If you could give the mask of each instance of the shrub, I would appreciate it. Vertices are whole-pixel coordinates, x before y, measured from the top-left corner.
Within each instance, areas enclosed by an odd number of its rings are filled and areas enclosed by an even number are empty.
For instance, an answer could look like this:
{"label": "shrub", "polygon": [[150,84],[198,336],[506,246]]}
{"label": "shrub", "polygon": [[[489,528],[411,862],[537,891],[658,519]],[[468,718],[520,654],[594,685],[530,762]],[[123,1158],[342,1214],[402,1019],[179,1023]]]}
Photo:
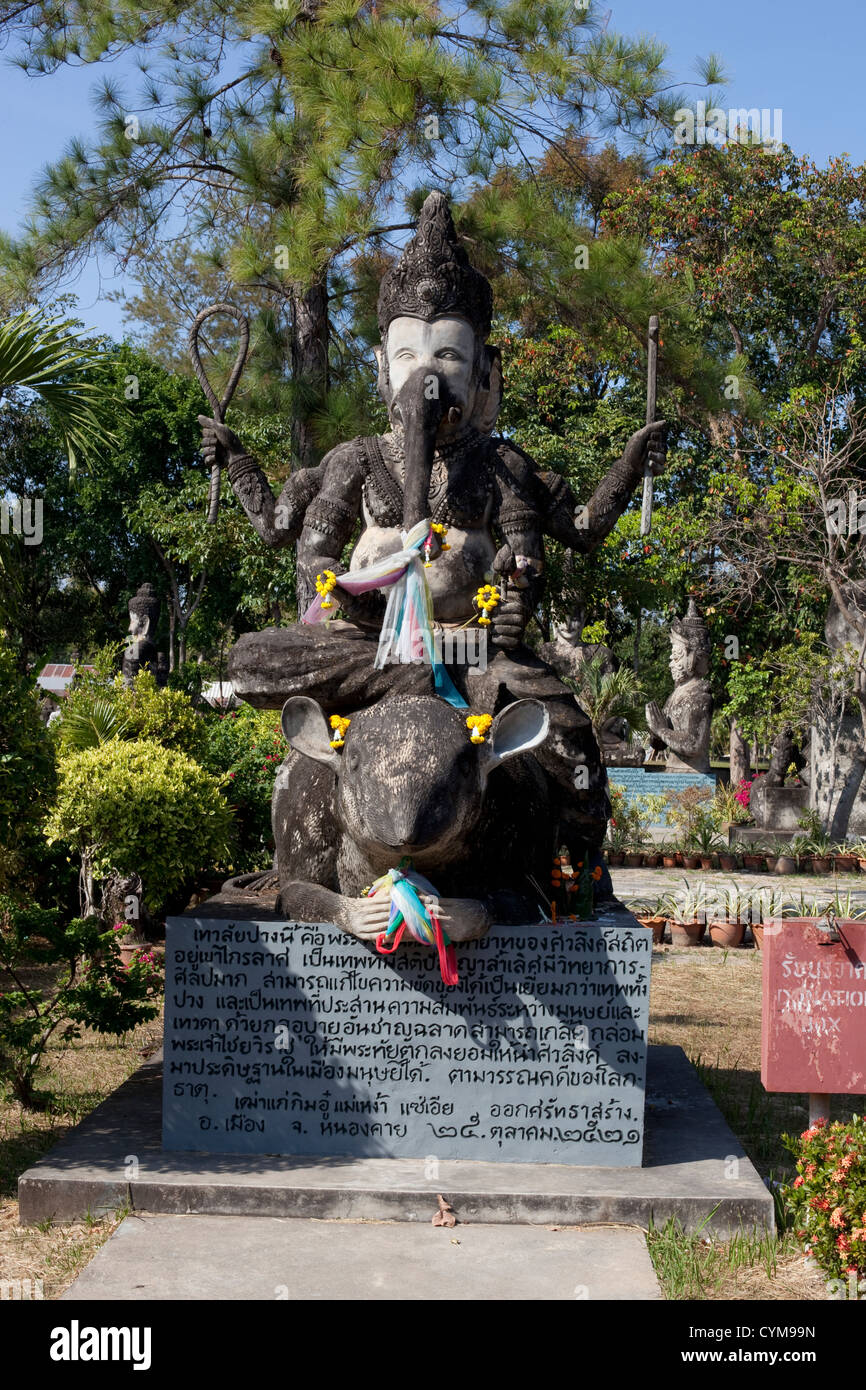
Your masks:
{"label": "shrub", "polygon": [[[50,1098],[35,1091],[36,1076],[52,1036],[62,1024],[68,1041],[80,1037],[81,1026],[118,1036],[158,1015],[161,973],[151,953],[141,953],[127,966],[123,966],[118,945],[126,924],[107,930],[98,918],[75,919],[61,927],[57,912],[17,904],[7,897],[0,897],[0,965],[11,977],[17,988],[0,992],[0,1084],[28,1108],[43,1108]],[[51,987],[40,988],[21,980],[21,966],[58,966]]]}
{"label": "shrub", "polygon": [[40,717],[36,694],[31,682],[18,671],[12,649],[0,640],[0,891],[17,884],[28,884],[33,874],[34,857],[38,857],[39,827],[55,785],[55,767],[53,745]]}
{"label": "shrub", "polygon": [[198,759],[208,771],[224,779],[225,793],[237,817],[237,847],[234,868],[240,872],[268,866],[273,849],[270,803],[276,773],[288,750],[275,711],[258,711],[246,704],[241,709],[205,719],[206,740]]}
{"label": "shrub", "polygon": [[130,690],[119,675],[110,683],[95,677],[85,677],[75,683],[66,700],[62,718],[57,722],[57,735],[64,751],[92,747],[111,738],[155,741],[164,747],[196,757],[205,742],[204,722],[185,693],[177,690],[159,687],[152,672],[140,671],[136,677],[134,687]]}
{"label": "shrub", "polygon": [[798,1136],[782,1136],[786,1147],[797,1156],[797,1177],[784,1191],[785,1200],[793,1215],[796,1235],[827,1275],[839,1278],[866,1275],[866,1118],[855,1116],[850,1121],[828,1124],[822,1119]]}
{"label": "shrub", "polygon": [[80,855],[96,876],[105,876],[112,869],[141,875],[146,907],[156,914],[171,896],[191,885],[203,873],[229,858],[234,819],[221,791],[221,782],[184,754],[168,749],[153,741],[111,740],[95,748],[69,753],[60,760],[57,796],[44,830],[50,842],[61,841]]}

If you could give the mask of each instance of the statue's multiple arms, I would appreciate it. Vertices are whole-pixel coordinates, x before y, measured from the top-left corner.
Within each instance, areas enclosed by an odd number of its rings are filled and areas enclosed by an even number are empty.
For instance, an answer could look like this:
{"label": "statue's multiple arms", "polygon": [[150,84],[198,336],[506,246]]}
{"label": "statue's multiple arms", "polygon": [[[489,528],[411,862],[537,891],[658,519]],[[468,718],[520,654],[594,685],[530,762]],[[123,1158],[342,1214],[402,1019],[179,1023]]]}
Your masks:
{"label": "statue's multiple arms", "polygon": [[539,474],[539,482],[548,494],[543,526],[545,533],[582,554],[591,554],[613,529],[620,516],[625,512],[636,486],[643,480],[645,463],[650,462],[654,476],[662,472],[666,463],[665,421],[658,421],[635,432],[628,441],[622,456],[609,470],[585,505],[577,503],[569,486],[558,474]]}
{"label": "statue's multiple arms", "polygon": [[269,546],[278,547],[295,542],[300,535],[306,510],[321,484],[322,467],[300,470],[289,476],[276,502],[266,475],[255,458],[247,453],[237,435],[226,426],[204,416],[198,416],[202,431],[202,456],[209,468],[216,461],[226,468],[230,483],[247,516],[260,538]]}

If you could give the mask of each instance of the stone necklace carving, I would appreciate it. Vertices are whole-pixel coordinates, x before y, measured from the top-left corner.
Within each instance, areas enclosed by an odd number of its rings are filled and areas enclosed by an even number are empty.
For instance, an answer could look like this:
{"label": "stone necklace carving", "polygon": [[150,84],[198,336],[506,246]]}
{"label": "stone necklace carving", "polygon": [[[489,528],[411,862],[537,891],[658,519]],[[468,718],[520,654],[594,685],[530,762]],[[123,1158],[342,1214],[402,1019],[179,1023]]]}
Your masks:
{"label": "stone necklace carving", "polygon": [[[477,524],[484,513],[490,494],[493,477],[493,451],[489,436],[471,429],[457,441],[438,447],[434,458],[430,490],[431,520],[459,527]],[[403,491],[398,479],[403,469],[403,455],[400,437],[396,433],[365,440],[364,459],[364,495],[369,511],[378,525],[401,527],[403,514]],[[385,461],[386,452],[391,466]]]}

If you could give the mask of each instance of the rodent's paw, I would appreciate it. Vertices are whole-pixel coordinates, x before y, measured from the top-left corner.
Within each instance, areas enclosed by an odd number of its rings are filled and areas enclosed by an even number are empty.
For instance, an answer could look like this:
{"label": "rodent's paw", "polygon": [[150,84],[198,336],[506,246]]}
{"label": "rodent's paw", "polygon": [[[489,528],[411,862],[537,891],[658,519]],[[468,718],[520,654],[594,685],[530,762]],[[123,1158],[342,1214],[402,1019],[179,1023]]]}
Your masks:
{"label": "rodent's paw", "polygon": [[351,898],[343,898],[340,926],[349,933],[361,940],[372,941],[387,929],[390,913],[390,895],[377,894],[371,897]]}

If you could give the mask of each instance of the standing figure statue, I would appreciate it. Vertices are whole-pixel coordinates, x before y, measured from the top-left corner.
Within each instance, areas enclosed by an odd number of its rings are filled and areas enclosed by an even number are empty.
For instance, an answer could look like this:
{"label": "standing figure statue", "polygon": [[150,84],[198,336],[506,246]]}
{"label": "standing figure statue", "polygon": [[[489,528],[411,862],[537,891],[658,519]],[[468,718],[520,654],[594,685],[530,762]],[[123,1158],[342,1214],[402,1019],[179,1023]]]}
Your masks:
{"label": "standing figure statue", "polygon": [[[201,416],[204,460],[222,464],[247,516],[266,545],[297,544],[299,610],[302,615],[319,592],[332,615],[326,625],[301,623],[242,636],[229,655],[229,674],[236,694],[258,708],[282,708],[295,746],[278,779],[274,824],[284,912],[301,920],[330,920],[368,938],[382,918],[381,904],[361,897],[354,886],[377,867],[374,849],[345,848],[312,856],[309,835],[298,826],[299,758],[334,764],[338,755],[324,746],[312,701],[326,720],[366,716],[344,739],[339,807],[333,765],[326,795],[334,797],[333,821],[344,820],[352,739],[389,738],[387,720],[374,721],[372,710],[385,700],[421,720],[419,698],[435,696],[471,717],[497,716],[516,701],[533,701],[545,711],[544,734],[525,743],[500,725],[495,763],[517,752],[542,771],[550,814],[550,847],[567,846],[576,865],[589,855],[598,862],[609,809],[606,779],[589,721],[554,669],[525,645],[524,631],[543,594],[545,535],[586,554],[596,550],[628,505],[648,461],[656,472],[664,466],[664,421],[635,433],[575,521],[576,502],[562,477],[541,471],[519,447],[493,434],[502,396],[501,353],[487,342],[493,309],[490,283],[470,263],[455,231],[446,197],[435,191],[425,200],[416,234],[380,285],[378,389],[388,408],[390,429],[381,436],[353,439],[332,449],[317,467],[293,473],[276,500],[261,468],[230,428]],[[439,662],[382,663],[386,587],[351,592],[352,577],[403,551],[418,527],[426,535],[426,569]],[[455,940],[485,931],[491,919],[523,921],[540,899],[522,864],[496,862],[496,872],[511,878],[513,911],[491,897],[488,868],[464,861],[472,851],[469,832],[425,868],[446,897],[451,879],[473,895],[452,908],[449,933]],[[484,644],[484,660],[467,665],[466,627]],[[548,883],[550,863],[536,859],[533,876]],[[397,721],[390,736],[395,746],[410,735]],[[319,867],[300,880],[297,874],[312,861]],[[357,532],[347,567],[341,557]],[[489,781],[504,785],[505,773],[494,772]],[[463,854],[459,874],[449,867]]]}
{"label": "standing figure statue", "polygon": [[139,671],[147,670],[153,673],[159,685],[165,685],[168,673],[163,655],[157,651],[155,639],[161,605],[156,589],[149,583],[144,583],[129,601],[128,608],[130,616],[128,642],[123,654],[121,668],[125,684],[131,688]]}
{"label": "standing figure statue", "polygon": [[670,670],[674,680],[674,689],[661,711],[655,701],[646,706],[646,721],[651,734],[651,746],[657,750],[667,749],[666,769],[671,772],[690,771],[703,774],[710,774],[709,756],[713,702],[707,675],[710,663],[710,646],[708,629],[696,606],[694,599],[690,599],[687,614],[683,619],[675,618],[671,626],[671,647]]}

